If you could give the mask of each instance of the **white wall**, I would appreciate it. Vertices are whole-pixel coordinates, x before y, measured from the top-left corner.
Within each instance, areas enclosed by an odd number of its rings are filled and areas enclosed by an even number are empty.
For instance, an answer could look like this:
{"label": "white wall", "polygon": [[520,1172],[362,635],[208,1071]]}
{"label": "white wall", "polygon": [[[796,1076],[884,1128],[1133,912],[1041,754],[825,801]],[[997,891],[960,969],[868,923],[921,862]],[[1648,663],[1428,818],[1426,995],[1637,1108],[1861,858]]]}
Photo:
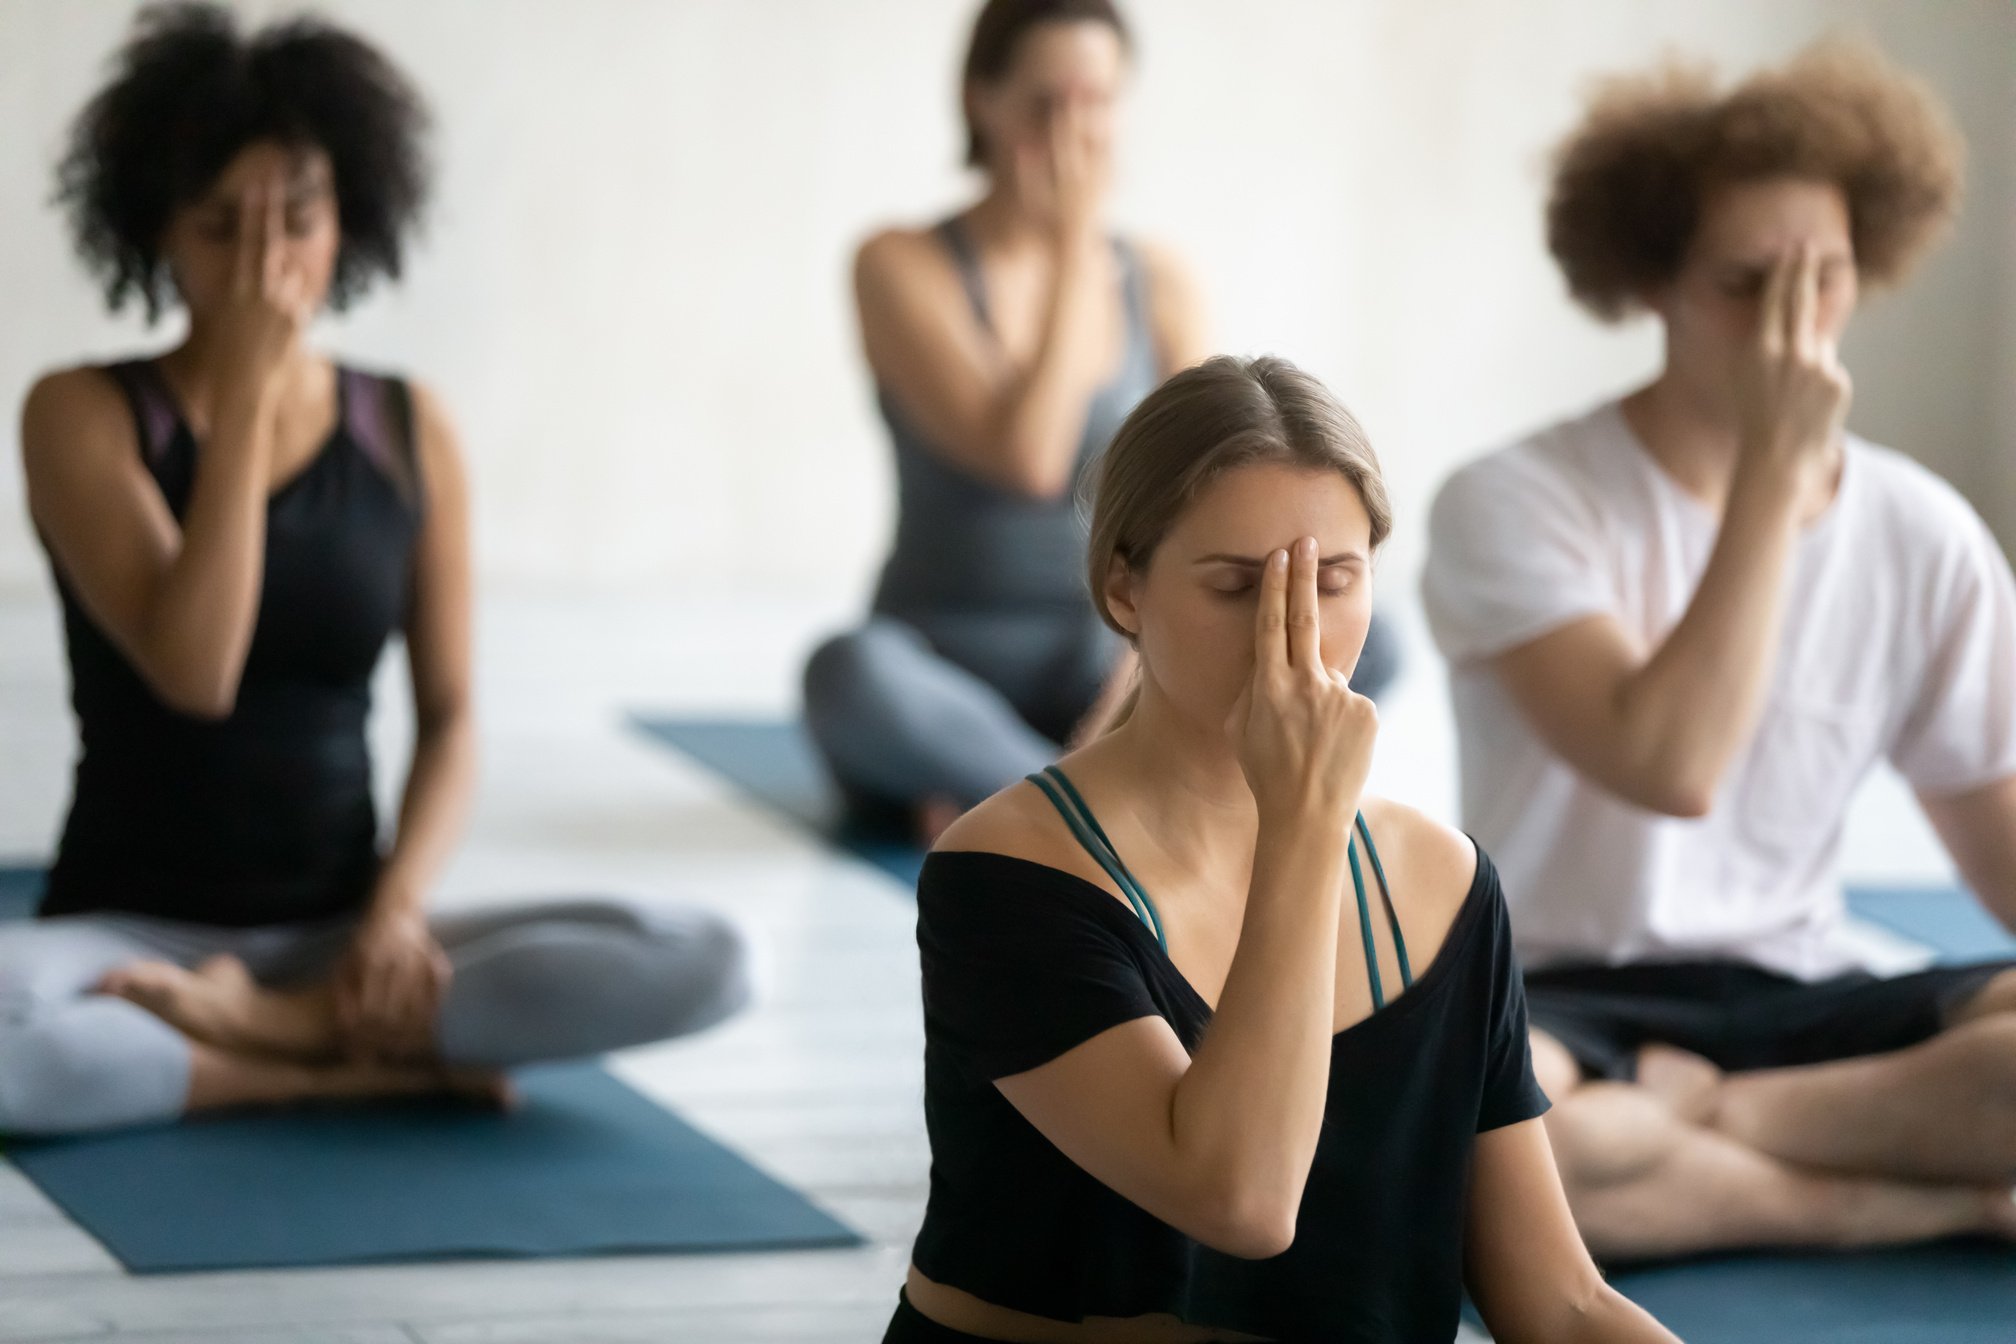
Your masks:
{"label": "white wall", "polygon": [[[406,285],[325,326],[328,344],[357,358],[411,369],[446,394],[476,462],[481,572],[501,588],[620,588],[703,594],[782,590],[843,601],[867,586],[889,522],[887,456],[856,356],[845,278],[851,243],[878,220],[927,217],[964,199],[952,82],[971,5],[944,0],[339,0],[321,8],[383,43],[433,100],[440,128],[438,204]],[[2003,0],[1361,0],[1133,0],[1143,57],[1122,188],[1122,218],[1187,250],[1208,285],[1221,348],[1286,353],[1332,381],[1367,424],[1390,465],[1401,521],[1387,574],[1411,593],[1421,515],[1434,482],[1475,449],[1623,386],[1657,356],[1651,331],[1600,329],[1569,307],[1539,241],[1545,150],[1570,122],[1591,73],[1644,62],[1674,44],[1738,68],[1783,55],[1833,26],[1859,26],[1950,98],[1973,144],[1972,192],[1958,233],[1906,292],[1873,301],[1851,344],[1858,428],[1929,460],[2016,535],[2016,5]],[[39,368],[156,345],[171,334],[104,317],[45,199],[62,130],[125,28],[129,4],[0,0],[0,398],[12,402]],[[0,586],[41,587],[43,570],[23,520],[12,416],[0,434]]]}

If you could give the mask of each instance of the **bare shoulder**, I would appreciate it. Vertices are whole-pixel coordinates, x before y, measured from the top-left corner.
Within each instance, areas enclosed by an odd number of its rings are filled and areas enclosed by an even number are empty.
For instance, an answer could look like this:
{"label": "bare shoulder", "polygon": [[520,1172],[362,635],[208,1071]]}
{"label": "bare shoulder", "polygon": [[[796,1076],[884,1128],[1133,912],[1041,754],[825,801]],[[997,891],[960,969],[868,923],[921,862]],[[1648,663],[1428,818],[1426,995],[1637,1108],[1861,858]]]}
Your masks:
{"label": "bare shoulder", "polygon": [[1050,833],[1056,815],[1043,795],[1027,781],[1017,781],[966,812],[942,833],[934,847],[935,852],[977,851],[998,853],[1045,862],[1055,842]]}
{"label": "bare shoulder", "polygon": [[864,292],[879,292],[954,276],[950,262],[932,229],[894,225],[874,232],[859,245],[855,255],[855,279],[857,287]]}
{"label": "bare shoulder", "polygon": [[[83,365],[45,373],[31,385],[23,404],[23,426],[34,439],[46,439],[51,431],[88,430],[121,425],[131,429],[121,392],[112,378],[100,367]],[[23,445],[33,452],[32,442]]]}
{"label": "bare shoulder", "polygon": [[988,852],[1025,860],[1070,874],[1103,889],[1116,900],[1124,900],[1113,880],[1073,837],[1047,797],[1028,781],[1019,781],[972,808],[942,834],[934,848],[934,852]]}
{"label": "bare shoulder", "polygon": [[1471,839],[1459,830],[1415,808],[1388,799],[1366,797],[1361,808],[1392,884],[1396,901],[1446,915],[1445,923],[1454,919],[1468,895],[1477,873],[1478,853]]}
{"label": "bare shoulder", "polygon": [[1197,284],[1196,273],[1181,253],[1171,245],[1161,240],[1146,238],[1133,238],[1129,241],[1151,283],[1160,286],[1172,286],[1183,292],[1193,292]]}
{"label": "bare shoulder", "polygon": [[405,381],[412,408],[416,445],[424,466],[431,472],[435,467],[450,468],[459,465],[460,441],[452,418],[444,402],[432,388],[420,380],[410,378]]}
{"label": "bare shoulder", "polygon": [[131,459],[136,445],[136,430],[117,384],[100,367],[80,366],[47,373],[32,385],[24,401],[21,419],[21,447],[23,464],[32,499],[43,488],[54,487],[59,480],[78,479],[80,471],[93,475],[119,462]]}
{"label": "bare shoulder", "polygon": [[1164,374],[1173,373],[1203,360],[1209,353],[1203,297],[1199,284],[1188,263],[1174,249],[1153,240],[1137,240],[1132,243],[1145,281],[1150,318],[1154,329]]}

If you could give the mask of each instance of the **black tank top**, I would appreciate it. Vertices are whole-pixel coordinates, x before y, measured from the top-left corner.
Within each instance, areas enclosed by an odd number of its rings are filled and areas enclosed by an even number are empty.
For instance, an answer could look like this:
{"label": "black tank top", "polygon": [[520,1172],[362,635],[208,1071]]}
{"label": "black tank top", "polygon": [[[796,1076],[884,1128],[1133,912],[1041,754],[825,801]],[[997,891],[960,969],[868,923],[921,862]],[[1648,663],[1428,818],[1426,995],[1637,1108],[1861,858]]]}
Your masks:
{"label": "black tank top", "polygon": [[[234,710],[217,722],[185,715],[161,702],[81,605],[51,553],[63,613],[79,738],[72,802],[40,914],[118,911],[242,928],[353,912],[368,899],[379,861],[366,727],[372,673],[390,634],[407,614],[420,506],[409,395],[403,382],[339,367],[337,425],[308,466],[269,498],[260,607]],[[106,368],[128,397],[144,462],[178,521],[188,505],[199,446],[154,363],[136,360]]]}

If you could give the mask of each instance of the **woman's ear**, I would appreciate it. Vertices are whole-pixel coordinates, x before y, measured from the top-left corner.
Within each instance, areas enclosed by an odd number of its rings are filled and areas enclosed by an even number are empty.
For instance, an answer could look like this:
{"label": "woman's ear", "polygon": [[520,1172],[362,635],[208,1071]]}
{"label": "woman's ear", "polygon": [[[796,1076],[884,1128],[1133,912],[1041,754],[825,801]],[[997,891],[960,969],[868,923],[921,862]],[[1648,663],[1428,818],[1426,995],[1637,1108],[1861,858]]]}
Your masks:
{"label": "woman's ear", "polygon": [[1139,637],[1140,622],[1135,600],[1137,575],[1122,557],[1116,554],[1110,558],[1104,586],[1104,596],[1107,608],[1114,621],[1131,636]]}

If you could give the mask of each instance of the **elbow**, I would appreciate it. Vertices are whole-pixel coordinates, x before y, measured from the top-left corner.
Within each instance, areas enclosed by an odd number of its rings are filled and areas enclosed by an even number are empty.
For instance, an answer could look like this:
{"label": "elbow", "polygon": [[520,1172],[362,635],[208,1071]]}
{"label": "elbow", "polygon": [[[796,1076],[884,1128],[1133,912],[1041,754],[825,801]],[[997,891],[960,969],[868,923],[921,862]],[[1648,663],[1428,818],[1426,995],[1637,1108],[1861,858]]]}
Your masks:
{"label": "elbow", "polygon": [[1651,810],[1667,816],[1684,819],[1695,819],[1707,815],[1714,805],[1715,793],[1714,788],[1681,780],[1657,782],[1641,804]]}
{"label": "elbow", "polygon": [[1300,1197],[1259,1197],[1227,1192],[1213,1198],[1208,1216],[1189,1235],[1212,1249],[1240,1259],[1257,1260],[1273,1258],[1286,1252],[1296,1239]]}
{"label": "elbow", "polygon": [[1056,462],[1056,454],[1047,450],[1044,444],[1026,441],[1019,437],[1005,437],[995,443],[990,458],[1000,466],[992,474],[997,486],[1034,502],[1049,503],[1062,498],[1070,492],[1076,479],[1077,461],[1075,453]]}
{"label": "elbow", "polygon": [[238,688],[237,679],[184,677],[180,678],[154,677],[148,679],[150,688],[158,699],[170,709],[187,717],[208,722],[218,722],[229,718],[234,713]]}
{"label": "elbow", "polygon": [[1068,471],[1061,472],[1031,464],[1019,464],[1006,475],[1003,484],[1014,493],[1037,503],[1052,503],[1068,495],[1073,483],[1073,474]]}
{"label": "elbow", "polygon": [[230,717],[238,705],[238,670],[221,667],[195,667],[191,670],[172,667],[141,667],[141,677],[155,698],[178,714],[213,722]]}
{"label": "elbow", "polygon": [[1691,819],[1704,817],[1714,808],[1717,798],[1719,780],[1705,771],[1691,771],[1666,771],[1666,778],[1651,780],[1652,794],[1650,805],[1653,810],[1674,818]]}

